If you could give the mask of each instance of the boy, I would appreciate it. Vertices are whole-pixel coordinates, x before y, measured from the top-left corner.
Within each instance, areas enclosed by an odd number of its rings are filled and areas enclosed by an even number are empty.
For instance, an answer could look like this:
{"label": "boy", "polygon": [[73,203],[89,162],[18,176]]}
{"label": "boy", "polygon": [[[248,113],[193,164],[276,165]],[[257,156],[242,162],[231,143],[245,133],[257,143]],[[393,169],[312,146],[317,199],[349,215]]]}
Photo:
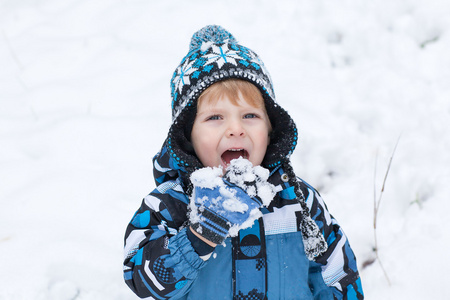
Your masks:
{"label": "boy", "polygon": [[124,278],[127,284],[139,297],[153,299],[364,299],[354,256],[346,237],[314,188],[296,177],[289,160],[297,142],[296,126],[287,112],[276,103],[269,74],[258,56],[251,50],[239,44],[231,34],[219,26],[207,26],[193,35],[188,53],[174,73],[171,84],[173,124],[161,150],[154,158],[154,176],[157,188],[146,197],[127,228],[125,242]]}

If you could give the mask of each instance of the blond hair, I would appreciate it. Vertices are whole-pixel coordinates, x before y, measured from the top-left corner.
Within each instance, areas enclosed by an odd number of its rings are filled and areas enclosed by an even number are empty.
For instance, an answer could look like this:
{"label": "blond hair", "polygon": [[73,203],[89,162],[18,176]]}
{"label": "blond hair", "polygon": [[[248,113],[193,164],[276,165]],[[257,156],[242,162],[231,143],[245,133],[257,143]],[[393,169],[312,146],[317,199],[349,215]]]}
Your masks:
{"label": "blond hair", "polygon": [[197,106],[206,99],[214,104],[223,96],[227,96],[234,105],[238,105],[240,100],[240,95],[242,95],[242,98],[250,105],[254,107],[261,108],[265,108],[264,101],[260,91],[256,86],[249,82],[244,80],[231,78],[233,79],[224,80],[215,83],[209,87],[199,96]]}

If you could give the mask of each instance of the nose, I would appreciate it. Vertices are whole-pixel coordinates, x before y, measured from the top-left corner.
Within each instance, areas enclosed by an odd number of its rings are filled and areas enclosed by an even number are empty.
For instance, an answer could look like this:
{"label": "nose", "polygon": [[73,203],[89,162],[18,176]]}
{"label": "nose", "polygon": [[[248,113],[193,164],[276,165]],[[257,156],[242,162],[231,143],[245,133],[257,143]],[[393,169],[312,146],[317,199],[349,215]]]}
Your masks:
{"label": "nose", "polygon": [[246,132],[241,122],[237,121],[233,121],[228,124],[227,133],[227,137],[244,137],[246,134]]}

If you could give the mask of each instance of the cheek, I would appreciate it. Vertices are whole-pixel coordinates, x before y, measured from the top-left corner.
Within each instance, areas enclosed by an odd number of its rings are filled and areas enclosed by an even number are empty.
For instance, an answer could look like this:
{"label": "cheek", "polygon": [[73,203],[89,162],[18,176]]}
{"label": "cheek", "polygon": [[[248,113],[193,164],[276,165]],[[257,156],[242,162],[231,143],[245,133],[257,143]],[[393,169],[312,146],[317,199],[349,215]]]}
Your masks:
{"label": "cheek", "polygon": [[267,147],[270,143],[269,135],[267,130],[261,130],[256,138],[256,142],[254,146],[256,147],[255,152],[256,155],[255,158],[256,161],[251,163],[258,165],[263,162],[261,161],[263,160],[267,150]]}
{"label": "cheek", "polygon": [[270,133],[268,132],[264,132],[264,136],[263,140],[265,145],[266,145],[266,148],[270,143]]}
{"label": "cheek", "polygon": [[258,141],[259,145],[267,147],[270,143],[270,134],[267,128],[263,128],[259,130],[258,135]]}
{"label": "cheek", "polygon": [[196,131],[198,132],[193,132],[192,137],[192,142],[196,155],[204,166],[214,167],[217,166],[217,162],[214,161],[215,157],[215,151],[216,145],[215,136],[210,134],[206,131]]}

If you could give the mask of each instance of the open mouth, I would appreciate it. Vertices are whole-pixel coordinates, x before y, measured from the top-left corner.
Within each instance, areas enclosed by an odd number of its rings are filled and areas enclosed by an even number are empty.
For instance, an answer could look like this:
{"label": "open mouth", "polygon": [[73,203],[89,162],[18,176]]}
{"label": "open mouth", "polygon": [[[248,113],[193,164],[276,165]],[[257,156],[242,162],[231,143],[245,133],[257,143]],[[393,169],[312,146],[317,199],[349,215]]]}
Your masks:
{"label": "open mouth", "polygon": [[231,160],[236,159],[240,157],[245,158],[243,159],[248,159],[249,155],[247,151],[244,149],[229,149],[224,152],[221,157],[222,159],[222,160],[226,166],[230,164]]}

